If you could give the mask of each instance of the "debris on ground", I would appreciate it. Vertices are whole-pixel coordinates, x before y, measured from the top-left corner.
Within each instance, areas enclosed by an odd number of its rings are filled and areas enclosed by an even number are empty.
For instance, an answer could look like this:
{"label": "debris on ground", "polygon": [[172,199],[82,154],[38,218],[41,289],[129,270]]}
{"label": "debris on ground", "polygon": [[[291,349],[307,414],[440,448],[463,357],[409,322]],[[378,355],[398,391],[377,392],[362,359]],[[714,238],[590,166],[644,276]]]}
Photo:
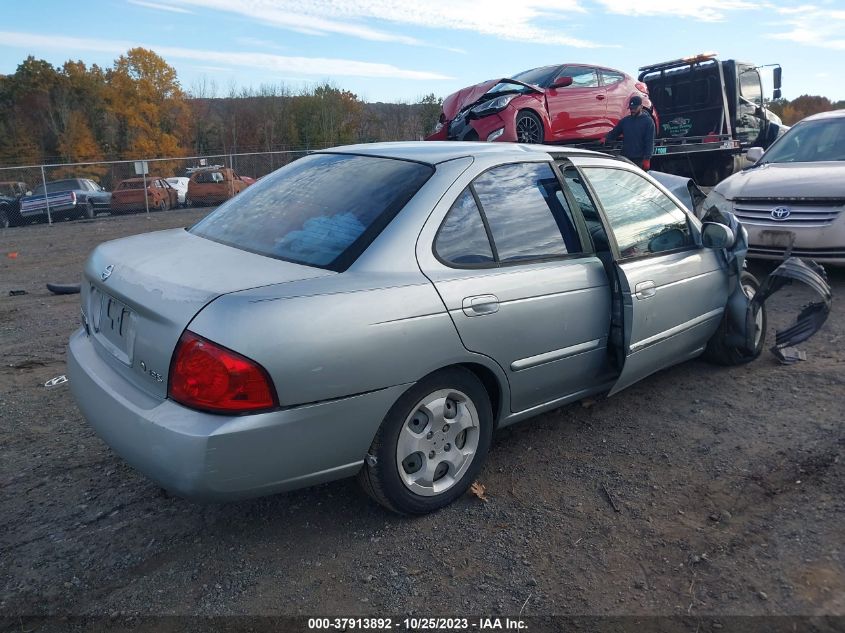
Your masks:
{"label": "debris on ground", "polygon": [[487,503],[488,499],[486,496],[486,489],[484,485],[477,481],[471,484],[470,488],[470,492],[475,496],[481,500]]}
{"label": "debris on ground", "polygon": [[616,502],[613,496],[606,485],[602,483],[602,488],[606,496],[615,512],[619,512],[621,511]]}
{"label": "debris on ground", "polygon": [[28,291],[20,289],[18,290],[10,290],[8,294],[10,295],[8,296],[19,296],[26,295]]}
{"label": "debris on ground", "polygon": [[56,387],[68,382],[68,378],[64,375],[60,375],[51,379],[44,383],[45,388],[49,388],[48,389]]}
{"label": "debris on ground", "polygon": [[46,286],[49,291],[54,294],[64,295],[69,294],[78,294],[81,290],[81,284],[59,284],[47,283]]}

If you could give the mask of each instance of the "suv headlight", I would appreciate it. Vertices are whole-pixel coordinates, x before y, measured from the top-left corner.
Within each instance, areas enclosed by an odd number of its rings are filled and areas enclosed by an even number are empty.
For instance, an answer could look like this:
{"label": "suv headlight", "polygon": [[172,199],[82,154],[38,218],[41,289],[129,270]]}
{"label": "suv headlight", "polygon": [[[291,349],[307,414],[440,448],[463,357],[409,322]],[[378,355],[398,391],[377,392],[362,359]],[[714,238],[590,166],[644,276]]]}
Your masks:
{"label": "suv headlight", "polygon": [[475,117],[484,117],[498,112],[504,109],[517,95],[514,94],[510,95],[505,95],[491,99],[471,108],[470,111]]}

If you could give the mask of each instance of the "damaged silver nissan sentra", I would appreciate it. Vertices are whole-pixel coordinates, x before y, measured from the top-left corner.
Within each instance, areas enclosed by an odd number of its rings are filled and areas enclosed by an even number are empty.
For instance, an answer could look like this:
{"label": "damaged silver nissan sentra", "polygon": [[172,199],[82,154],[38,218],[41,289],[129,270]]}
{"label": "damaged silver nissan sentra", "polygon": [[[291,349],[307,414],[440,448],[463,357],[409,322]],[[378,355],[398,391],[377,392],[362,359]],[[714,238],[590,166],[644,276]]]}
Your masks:
{"label": "damaged silver nissan sentra", "polygon": [[703,354],[721,364],[741,364],[756,358],[764,347],[766,316],[759,283],[743,266],[744,230],[728,215],[703,224],[655,179],[624,161],[588,151],[540,146],[443,142],[371,144],[336,148],[310,154],[266,177],[191,227],[134,236],[99,245],[86,262],[81,296],[83,325],[69,340],[68,368],[73,394],[90,425],[126,460],[168,489],[189,497],[228,499],[269,494],[356,474],[374,499],[395,511],[420,514],[443,507],[465,492],[481,468],[496,429],[597,393],[613,394],[658,370]]}

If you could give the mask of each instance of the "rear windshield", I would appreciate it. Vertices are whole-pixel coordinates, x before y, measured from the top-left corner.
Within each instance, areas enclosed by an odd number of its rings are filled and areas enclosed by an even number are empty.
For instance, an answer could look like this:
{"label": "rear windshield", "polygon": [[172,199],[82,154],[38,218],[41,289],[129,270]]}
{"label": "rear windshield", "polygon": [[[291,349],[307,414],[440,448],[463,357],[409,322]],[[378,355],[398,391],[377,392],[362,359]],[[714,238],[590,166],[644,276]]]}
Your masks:
{"label": "rear windshield", "polygon": [[384,158],[343,154],[312,154],[296,161],[262,179],[226,203],[190,229],[192,233],[221,243],[274,258],[337,271],[346,270],[434,172],[434,167],[414,162]]}
{"label": "rear windshield", "polygon": [[195,182],[198,183],[216,183],[223,182],[225,178],[223,173],[219,172],[201,172],[196,175]]}

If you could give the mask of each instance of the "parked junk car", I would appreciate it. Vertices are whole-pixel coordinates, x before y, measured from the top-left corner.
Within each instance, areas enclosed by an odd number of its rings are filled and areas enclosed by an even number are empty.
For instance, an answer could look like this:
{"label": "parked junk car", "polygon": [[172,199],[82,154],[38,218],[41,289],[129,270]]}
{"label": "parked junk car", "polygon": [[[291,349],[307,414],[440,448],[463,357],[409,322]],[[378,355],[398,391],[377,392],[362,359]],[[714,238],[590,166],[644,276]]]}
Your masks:
{"label": "parked junk car", "polygon": [[109,210],[111,194],[93,180],[85,178],[71,178],[46,183],[46,189],[43,183],[38,185],[34,188],[31,196],[27,196],[21,200],[20,212],[23,219],[46,219],[49,213],[52,218],[94,218],[98,212]]}
{"label": "parked junk car", "polygon": [[186,201],[188,188],[189,178],[185,177],[171,177],[166,179],[169,185],[175,189],[177,193],[179,206],[186,206]]}
{"label": "parked junk car", "polygon": [[[624,161],[584,150],[527,145],[417,142],[358,145],[318,151],[281,168],[192,227],[138,235],[98,245],[85,264],[81,296],[83,326],[70,338],[68,357],[69,384],[82,412],[103,439],[131,464],[168,489],[190,497],[224,499],[263,495],[355,475],[378,502],[403,513],[426,513],[448,504],[468,489],[487,455],[493,430],[597,393],[616,392],[661,369],[703,354],[726,365],[748,362],[761,353],[766,329],[765,307],[748,300],[758,289],[757,279],[724,256],[737,235],[723,223],[702,223],[650,176]],[[743,307],[738,343],[726,335],[728,301]]]}
{"label": "parked junk car", "polygon": [[20,200],[27,194],[28,190],[26,183],[18,181],[0,181],[0,228],[6,228],[17,225],[21,221],[20,210]]}
{"label": "parked junk car", "polygon": [[704,205],[705,210],[715,205],[719,210],[733,212],[748,230],[749,256],[771,259],[783,259],[786,253],[801,257],[811,257],[819,263],[845,265],[845,109],[809,116],[791,128],[766,151],[759,147],[748,149],[747,158],[755,164],[719,183],[709,195]]}
{"label": "parked junk car", "polygon": [[155,176],[147,176],[145,180],[141,177],[122,180],[112,193],[110,210],[114,213],[133,211],[142,211],[148,208],[152,211],[164,211],[178,206],[178,193],[165,179]]}
{"label": "parked junk car", "polygon": [[590,65],[564,64],[541,67],[522,72],[511,78],[493,79],[461,90],[445,98],[436,131],[425,140],[517,141],[527,143],[570,143],[602,139],[628,112],[628,101],[633,96],[640,96],[647,110],[653,111],[646,86],[621,71]]}
{"label": "parked junk car", "polygon": [[191,175],[188,185],[187,200],[187,205],[209,205],[222,203],[240,193],[249,186],[233,169],[224,167],[215,167],[194,171]]}

